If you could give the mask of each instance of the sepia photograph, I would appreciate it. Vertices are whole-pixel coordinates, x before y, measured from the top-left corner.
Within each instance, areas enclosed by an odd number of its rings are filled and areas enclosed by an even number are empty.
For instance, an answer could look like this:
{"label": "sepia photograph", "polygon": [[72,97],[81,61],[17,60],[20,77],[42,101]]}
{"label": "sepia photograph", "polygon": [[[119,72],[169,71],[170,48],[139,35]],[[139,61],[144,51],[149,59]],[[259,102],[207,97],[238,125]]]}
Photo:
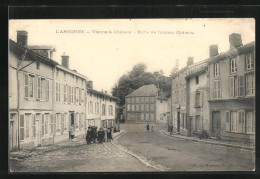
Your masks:
{"label": "sepia photograph", "polygon": [[9,111],[8,128],[8,159],[9,173],[88,172],[140,172],[255,171],[255,18],[161,18],[154,19],[9,19],[8,98]]}

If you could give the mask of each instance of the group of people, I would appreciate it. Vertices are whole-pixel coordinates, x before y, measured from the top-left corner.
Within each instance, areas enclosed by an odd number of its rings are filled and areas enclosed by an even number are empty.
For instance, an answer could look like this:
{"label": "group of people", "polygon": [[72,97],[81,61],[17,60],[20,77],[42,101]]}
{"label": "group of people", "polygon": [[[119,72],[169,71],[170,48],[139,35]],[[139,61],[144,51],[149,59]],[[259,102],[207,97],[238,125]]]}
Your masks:
{"label": "group of people", "polygon": [[113,130],[113,126],[101,128],[99,128],[98,132],[97,130],[97,126],[89,126],[87,131],[86,138],[86,142],[87,144],[99,142],[99,143],[106,142],[111,142],[112,138],[113,140],[112,136]]}

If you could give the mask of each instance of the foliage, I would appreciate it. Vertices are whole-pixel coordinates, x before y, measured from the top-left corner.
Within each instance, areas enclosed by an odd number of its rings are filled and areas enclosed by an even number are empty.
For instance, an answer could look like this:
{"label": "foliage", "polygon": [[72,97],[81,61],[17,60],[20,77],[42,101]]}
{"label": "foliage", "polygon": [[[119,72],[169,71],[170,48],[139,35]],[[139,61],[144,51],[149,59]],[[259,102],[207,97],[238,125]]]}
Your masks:
{"label": "foliage", "polygon": [[171,88],[171,82],[168,77],[163,76],[163,71],[161,70],[158,72],[151,73],[146,71],[147,67],[144,63],[140,63],[135,65],[134,65],[131,71],[123,75],[119,78],[118,83],[116,83],[112,89],[112,95],[119,98],[120,100],[119,106],[120,105],[121,106],[125,104],[125,96],[144,85],[154,84],[158,87],[164,92],[166,93],[170,92]]}

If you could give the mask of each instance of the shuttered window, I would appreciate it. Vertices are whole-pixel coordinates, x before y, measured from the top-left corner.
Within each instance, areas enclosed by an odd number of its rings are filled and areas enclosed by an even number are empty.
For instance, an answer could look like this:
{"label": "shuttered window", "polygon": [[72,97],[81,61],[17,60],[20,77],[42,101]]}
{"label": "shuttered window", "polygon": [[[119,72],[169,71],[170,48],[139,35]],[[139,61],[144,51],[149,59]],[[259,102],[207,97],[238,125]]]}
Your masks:
{"label": "shuttered window", "polygon": [[24,92],[25,95],[25,98],[28,98],[28,74],[24,74],[24,88],[25,92],[24,90],[25,94]]}
{"label": "shuttered window", "polygon": [[244,88],[245,90],[244,80],[244,76],[238,76],[238,96],[244,96],[245,95],[245,91]]}
{"label": "shuttered window", "polygon": [[24,140],[24,115],[20,115],[20,140]]}
{"label": "shuttered window", "polygon": [[33,117],[32,128],[33,136],[35,139],[36,135],[36,117],[34,113]]}

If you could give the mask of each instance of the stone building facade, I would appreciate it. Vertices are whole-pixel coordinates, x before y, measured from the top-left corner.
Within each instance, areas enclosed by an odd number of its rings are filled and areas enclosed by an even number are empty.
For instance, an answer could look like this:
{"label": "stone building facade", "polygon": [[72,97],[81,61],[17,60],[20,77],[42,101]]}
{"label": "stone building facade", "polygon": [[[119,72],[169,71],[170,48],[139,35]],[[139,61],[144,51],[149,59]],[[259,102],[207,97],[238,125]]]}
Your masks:
{"label": "stone building facade", "polygon": [[232,34],[229,36],[230,46],[230,50],[209,59],[208,72],[209,70],[209,87],[210,91],[209,102],[209,109],[211,124],[211,135],[222,139],[243,142],[254,142],[255,135],[255,44],[254,42],[244,45],[242,43],[241,34]]}

